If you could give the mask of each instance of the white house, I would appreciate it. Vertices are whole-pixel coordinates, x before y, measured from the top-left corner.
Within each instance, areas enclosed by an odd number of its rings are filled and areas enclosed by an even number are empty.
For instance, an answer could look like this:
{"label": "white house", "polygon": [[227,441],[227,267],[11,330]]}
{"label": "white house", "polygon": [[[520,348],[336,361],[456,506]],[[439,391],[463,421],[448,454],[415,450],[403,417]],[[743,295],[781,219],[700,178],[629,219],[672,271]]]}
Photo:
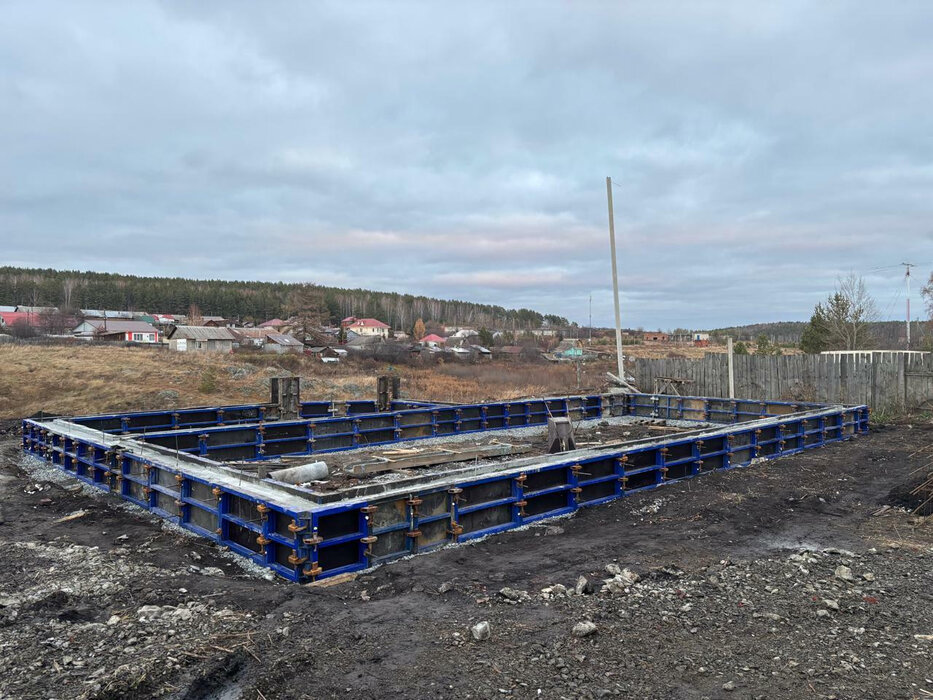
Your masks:
{"label": "white house", "polygon": [[90,319],[84,321],[73,329],[72,333],[77,336],[110,340],[144,343],[159,343],[161,339],[159,330],[147,323],[140,321],[135,321],[103,319]]}
{"label": "white house", "polygon": [[361,336],[380,336],[383,338],[388,338],[390,326],[376,319],[368,318],[358,318],[344,326],[348,331],[352,331]]}

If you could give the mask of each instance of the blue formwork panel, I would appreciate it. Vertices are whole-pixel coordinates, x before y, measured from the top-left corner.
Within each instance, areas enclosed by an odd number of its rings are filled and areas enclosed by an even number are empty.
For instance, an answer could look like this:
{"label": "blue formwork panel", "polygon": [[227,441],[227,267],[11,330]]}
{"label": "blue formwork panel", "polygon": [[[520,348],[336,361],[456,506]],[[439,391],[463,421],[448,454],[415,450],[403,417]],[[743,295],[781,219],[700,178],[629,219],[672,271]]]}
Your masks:
{"label": "blue formwork panel", "polygon": [[384,445],[413,440],[541,425],[550,417],[569,417],[581,421],[602,418],[602,396],[574,396],[569,397],[502,403],[470,404],[451,406],[431,405],[387,412],[369,412],[372,402],[351,402],[355,410],[348,409],[347,415],[253,424],[242,423],[150,432],[134,436],[139,440],[189,454],[206,456],[221,461],[256,461],[286,456],[308,455],[356,449],[360,447]]}
{"label": "blue formwork panel", "polygon": [[[414,553],[490,535],[712,471],[749,465],[758,458],[775,458],[851,438],[868,430],[868,410],[866,406],[830,407],[774,402],[725,401],[721,399],[637,395],[625,398],[625,407],[634,416],[647,409],[680,420],[705,420],[688,416],[717,414],[733,416],[733,424],[692,435],[638,443],[609,450],[590,450],[547,457],[515,467],[504,465],[502,471],[365,498],[330,504],[306,501],[302,508],[266,489],[263,494],[194,468],[178,457],[173,467],[167,457],[134,455],[128,438],[124,447],[69,434],[67,429],[33,420],[23,420],[22,444],[24,451],[44,459],[86,483],[105,490],[226,547],[292,581],[305,582],[354,571]],[[430,422],[417,423],[418,408],[378,415],[391,418],[392,430],[467,424],[469,430],[492,419],[515,419],[532,425],[542,416],[602,411],[585,398],[577,404],[570,398],[432,408]],[[318,439],[372,435],[390,428],[361,416],[344,418],[342,424],[325,422]],[[288,442],[293,426],[302,426],[310,446],[318,427],[299,421],[267,424],[255,442],[241,442],[252,450]],[[190,450],[211,456],[211,433],[198,435]],[[749,424],[743,416],[757,411],[758,422]],[[218,432],[241,430],[246,426],[220,426]],[[790,412],[783,407],[799,407],[810,413]],[[200,466],[215,464],[194,455]]]}
{"label": "blue formwork panel", "polygon": [[241,423],[252,423],[265,420],[265,407],[259,404],[213,407],[188,408],[164,411],[149,411],[79,417],[69,419],[74,423],[113,434],[142,433],[173,429],[225,425]]}
{"label": "blue formwork panel", "polygon": [[333,402],[301,402],[299,414],[301,418],[321,417],[328,417],[334,415],[335,409]]}

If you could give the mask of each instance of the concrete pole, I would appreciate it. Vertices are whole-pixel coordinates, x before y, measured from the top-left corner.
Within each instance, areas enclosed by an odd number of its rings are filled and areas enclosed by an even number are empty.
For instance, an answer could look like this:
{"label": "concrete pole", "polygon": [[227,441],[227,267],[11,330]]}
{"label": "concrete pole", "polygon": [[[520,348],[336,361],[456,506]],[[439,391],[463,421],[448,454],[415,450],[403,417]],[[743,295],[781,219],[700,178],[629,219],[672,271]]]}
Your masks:
{"label": "concrete pole", "polygon": [[728,368],[729,398],[731,399],[735,399],[734,378],[733,347],[733,341],[732,337],[727,337],[727,344]]}
{"label": "concrete pole", "polygon": [[907,302],[906,306],[907,310],[906,329],[906,341],[907,349],[910,350],[911,343],[910,326],[910,269],[911,265],[907,263],[906,272]]}
{"label": "concrete pole", "polygon": [[612,184],[611,177],[606,177],[611,255],[615,317],[615,329],[617,357],[618,378],[625,383],[624,364],[622,350],[621,325],[617,267],[612,192]]}

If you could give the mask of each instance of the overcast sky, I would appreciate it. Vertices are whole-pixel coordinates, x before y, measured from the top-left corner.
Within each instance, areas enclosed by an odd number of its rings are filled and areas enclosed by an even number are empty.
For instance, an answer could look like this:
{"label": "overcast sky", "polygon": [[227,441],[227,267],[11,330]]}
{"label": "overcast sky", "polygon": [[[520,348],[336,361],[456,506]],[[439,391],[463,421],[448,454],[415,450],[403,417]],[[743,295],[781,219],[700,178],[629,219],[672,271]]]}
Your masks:
{"label": "overcast sky", "polygon": [[594,323],[609,325],[613,316],[604,177],[613,176],[625,326],[701,328],[769,320],[804,320],[841,274],[863,273],[884,315],[903,317],[903,260],[920,263],[915,280],[929,277],[933,263],[933,3],[919,2],[445,2],[51,2],[4,2],[0,34],[0,264],[214,278],[304,281],[531,307],[586,323],[591,293]]}

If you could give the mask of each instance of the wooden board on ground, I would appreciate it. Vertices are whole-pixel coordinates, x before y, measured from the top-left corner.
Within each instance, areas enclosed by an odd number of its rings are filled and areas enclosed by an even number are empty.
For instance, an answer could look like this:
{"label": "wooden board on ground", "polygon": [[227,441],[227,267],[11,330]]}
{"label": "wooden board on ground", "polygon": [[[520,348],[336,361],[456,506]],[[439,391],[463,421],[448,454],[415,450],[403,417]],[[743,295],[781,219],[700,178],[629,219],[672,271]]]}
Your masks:
{"label": "wooden board on ground", "polygon": [[[466,461],[476,459],[517,455],[530,451],[533,446],[526,444],[493,443],[488,445],[477,445],[426,450],[391,450],[345,466],[345,472],[354,476],[362,476],[397,470],[430,466],[438,464]],[[405,453],[399,456],[399,452]]]}

